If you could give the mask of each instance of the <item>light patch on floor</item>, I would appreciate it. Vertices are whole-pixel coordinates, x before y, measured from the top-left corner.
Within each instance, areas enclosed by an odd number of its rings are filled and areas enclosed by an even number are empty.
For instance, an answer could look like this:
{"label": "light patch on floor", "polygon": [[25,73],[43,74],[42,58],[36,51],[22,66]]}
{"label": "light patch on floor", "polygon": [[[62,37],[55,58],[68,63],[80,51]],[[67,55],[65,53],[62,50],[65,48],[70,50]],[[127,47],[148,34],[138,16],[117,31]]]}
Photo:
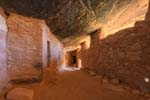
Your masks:
{"label": "light patch on floor", "polygon": [[70,71],[75,71],[80,70],[80,68],[69,66],[63,65],[58,69],[60,73],[61,72],[65,72]]}

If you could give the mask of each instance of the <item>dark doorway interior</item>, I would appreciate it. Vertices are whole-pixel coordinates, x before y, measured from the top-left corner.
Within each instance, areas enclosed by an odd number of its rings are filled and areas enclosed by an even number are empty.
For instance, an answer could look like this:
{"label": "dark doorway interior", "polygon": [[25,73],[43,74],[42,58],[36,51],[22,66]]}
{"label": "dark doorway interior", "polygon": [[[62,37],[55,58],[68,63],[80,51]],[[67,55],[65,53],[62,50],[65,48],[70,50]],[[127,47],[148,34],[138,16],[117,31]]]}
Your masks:
{"label": "dark doorway interior", "polygon": [[77,50],[72,51],[68,52],[68,60],[69,66],[76,67],[77,67]]}
{"label": "dark doorway interior", "polygon": [[47,67],[51,66],[50,65],[50,56],[51,58],[50,49],[50,43],[51,42],[47,41]]}
{"label": "dark doorway interior", "polygon": [[72,60],[72,64],[77,64],[77,59],[76,55],[73,55]]}

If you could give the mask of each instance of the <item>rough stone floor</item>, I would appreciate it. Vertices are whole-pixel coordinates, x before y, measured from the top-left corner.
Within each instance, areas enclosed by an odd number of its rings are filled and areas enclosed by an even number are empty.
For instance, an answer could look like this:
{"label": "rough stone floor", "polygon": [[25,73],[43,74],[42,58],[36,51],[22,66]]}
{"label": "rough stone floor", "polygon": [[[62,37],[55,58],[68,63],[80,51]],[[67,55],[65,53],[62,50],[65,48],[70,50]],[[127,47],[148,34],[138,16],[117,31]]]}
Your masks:
{"label": "rough stone floor", "polygon": [[34,100],[147,100],[146,98],[137,96],[136,94],[132,94],[131,92],[122,89],[110,84],[111,83],[105,82],[104,84],[100,78],[95,76],[91,76],[90,74],[83,70],[78,71],[70,72],[66,72],[59,74],[58,74],[55,72],[47,71],[45,75],[44,74],[45,79],[42,83],[38,84],[34,84],[26,86],[27,85],[21,85],[18,87],[26,87],[24,88],[34,89],[35,93]]}

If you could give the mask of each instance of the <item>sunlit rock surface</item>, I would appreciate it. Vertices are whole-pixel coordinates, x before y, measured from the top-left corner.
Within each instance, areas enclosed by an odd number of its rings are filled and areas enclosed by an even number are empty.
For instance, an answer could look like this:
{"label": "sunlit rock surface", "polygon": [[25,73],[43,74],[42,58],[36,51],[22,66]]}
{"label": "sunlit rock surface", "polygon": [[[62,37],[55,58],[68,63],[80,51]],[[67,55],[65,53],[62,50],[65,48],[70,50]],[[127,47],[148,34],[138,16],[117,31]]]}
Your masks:
{"label": "sunlit rock surface", "polygon": [[115,32],[126,27],[130,27],[131,26],[138,20],[144,19],[144,16],[147,10],[148,4],[148,0],[31,0],[27,1],[21,0],[1,0],[1,4],[5,9],[8,13],[11,12],[15,12],[23,15],[28,16],[44,19],[45,19],[47,23],[51,28],[52,32],[57,35],[60,39],[63,39],[67,37],[73,37],[69,39],[68,40],[68,41],[73,38],[74,40],[78,40],[81,35],[85,34],[90,33],[101,27],[104,27],[104,31],[108,34],[114,32]]}
{"label": "sunlit rock surface", "polygon": [[149,94],[150,90],[149,78],[150,76],[150,67],[149,69],[150,63],[149,61],[150,57],[150,28],[149,30],[150,22],[150,9],[149,9],[143,21],[137,21],[134,25],[133,27],[123,29],[111,35],[107,33],[107,37],[101,38],[102,33],[104,32],[101,30],[92,34],[91,33],[91,37],[90,48],[86,49],[81,45],[82,47],[81,52],[81,56],[82,66],[85,66],[92,69],[95,69],[96,72],[109,78],[110,79],[117,77],[116,78],[120,79],[122,83],[127,85],[133,88],[139,89]]}

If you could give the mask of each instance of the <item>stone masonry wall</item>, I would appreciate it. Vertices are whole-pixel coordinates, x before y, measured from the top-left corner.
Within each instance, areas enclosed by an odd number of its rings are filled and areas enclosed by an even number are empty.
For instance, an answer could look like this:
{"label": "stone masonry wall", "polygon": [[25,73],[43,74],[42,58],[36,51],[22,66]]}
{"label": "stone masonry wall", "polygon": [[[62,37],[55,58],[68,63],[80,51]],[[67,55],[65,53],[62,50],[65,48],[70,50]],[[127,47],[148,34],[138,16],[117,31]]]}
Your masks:
{"label": "stone masonry wall", "polygon": [[8,81],[7,66],[7,61],[6,63],[7,59],[6,44],[7,30],[8,32],[7,28],[6,21],[5,17],[6,18],[4,14],[2,9],[0,7],[0,93],[1,91],[5,85],[6,85]]}
{"label": "stone masonry wall", "polygon": [[9,30],[8,33],[7,42],[8,60],[8,70],[10,77],[11,80],[26,79],[30,79],[37,78],[41,72],[40,72],[42,65],[42,30],[41,26],[42,22],[39,20],[21,16],[20,15],[12,14],[11,14],[8,19],[7,21]]}
{"label": "stone masonry wall", "polygon": [[[43,44],[43,64],[45,68],[47,67],[54,67],[51,69],[57,69],[55,68],[59,69],[62,65],[63,67],[64,61],[64,54],[65,56],[64,52],[64,48],[62,44],[52,33],[49,28],[45,23],[45,21],[42,25],[43,33],[43,39],[42,37],[43,41],[42,40]],[[50,43],[50,55],[49,55],[50,57],[49,62],[50,62],[49,66],[47,66],[47,60],[48,62],[47,55],[48,57],[47,45],[48,47],[47,41],[51,42]]]}
{"label": "stone masonry wall", "polygon": [[137,88],[145,92],[150,92],[150,84],[143,79],[147,79],[146,78],[150,79],[150,29],[149,30],[150,22],[149,12],[150,12],[149,10],[145,20],[144,21],[136,22],[135,26],[131,28],[125,29],[118,32],[113,35],[111,35],[104,39],[100,39],[99,35],[100,37],[101,32],[91,34],[91,44],[89,49],[85,49],[82,45],[81,56],[82,66],[94,69],[97,73],[105,76],[110,79],[117,78],[123,83],[128,85],[133,88]]}
{"label": "stone masonry wall", "polygon": [[[7,39],[8,59],[8,69],[11,80],[23,80],[28,79],[26,80],[33,79],[37,78],[41,76],[42,76],[43,70],[48,67],[52,67],[55,69],[60,67],[64,64],[63,59],[64,61],[64,53],[63,46],[60,42],[51,32],[49,28],[46,24],[45,21],[21,16],[22,15],[11,14],[8,19],[7,21],[9,30]],[[49,52],[48,50],[48,46],[47,42],[49,41]],[[49,66],[48,63],[48,56],[49,56],[50,60],[49,58]],[[51,53],[48,55],[48,52]]]}

